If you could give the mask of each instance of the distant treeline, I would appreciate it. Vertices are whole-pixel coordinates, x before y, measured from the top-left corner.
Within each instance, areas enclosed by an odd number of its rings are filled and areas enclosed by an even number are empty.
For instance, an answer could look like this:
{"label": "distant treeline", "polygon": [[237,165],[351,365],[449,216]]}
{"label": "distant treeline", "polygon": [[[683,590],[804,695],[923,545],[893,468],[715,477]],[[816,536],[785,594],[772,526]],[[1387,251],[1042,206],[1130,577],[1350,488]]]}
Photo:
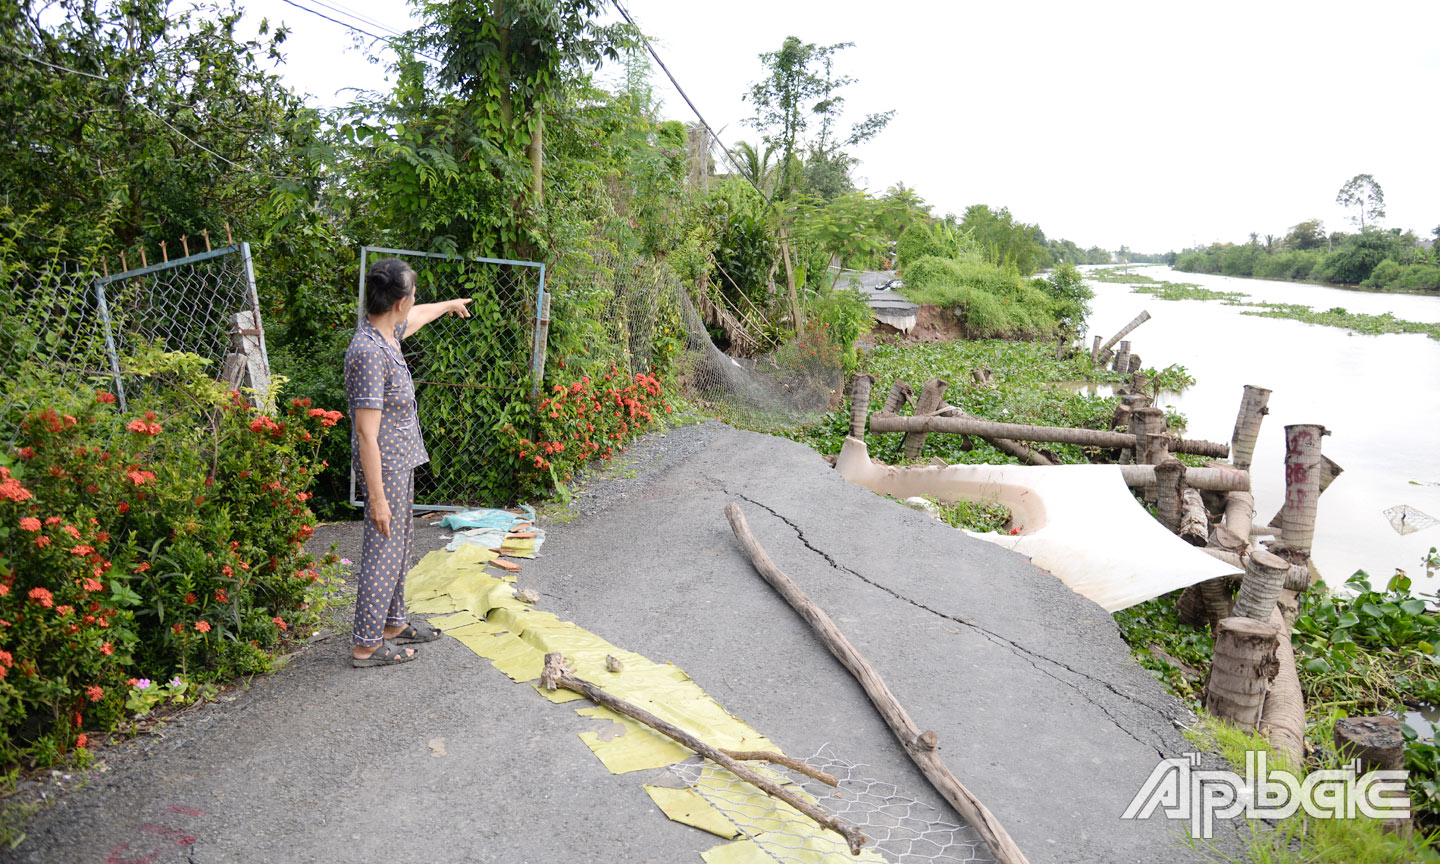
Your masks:
{"label": "distant treeline", "polygon": [[1214,244],[1170,254],[1170,263],[1175,269],[1188,272],[1349,285],[1382,290],[1428,292],[1440,292],[1440,256],[1432,243],[1427,248],[1413,232],[1369,227],[1354,234],[1335,233],[1327,236],[1320,221],[1312,220],[1295,225],[1285,237],[1251,235],[1245,244]]}

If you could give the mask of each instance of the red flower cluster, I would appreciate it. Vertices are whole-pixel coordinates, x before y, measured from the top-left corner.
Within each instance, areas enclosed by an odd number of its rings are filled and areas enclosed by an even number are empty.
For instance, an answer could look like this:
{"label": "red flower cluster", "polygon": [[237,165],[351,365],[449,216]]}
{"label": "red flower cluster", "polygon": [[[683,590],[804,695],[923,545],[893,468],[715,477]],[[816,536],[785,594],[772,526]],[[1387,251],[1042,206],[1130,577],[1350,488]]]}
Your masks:
{"label": "red flower cluster", "polygon": [[133,433],[151,436],[155,436],[161,433],[162,428],[158,423],[152,422],[147,422],[141,419],[137,418],[128,423],[125,428],[129,431]]}
{"label": "red flower cluster", "polygon": [[33,493],[22,485],[18,479],[12,477],[8,468],[0,466],[0,500],[19,502],[33,498]]}

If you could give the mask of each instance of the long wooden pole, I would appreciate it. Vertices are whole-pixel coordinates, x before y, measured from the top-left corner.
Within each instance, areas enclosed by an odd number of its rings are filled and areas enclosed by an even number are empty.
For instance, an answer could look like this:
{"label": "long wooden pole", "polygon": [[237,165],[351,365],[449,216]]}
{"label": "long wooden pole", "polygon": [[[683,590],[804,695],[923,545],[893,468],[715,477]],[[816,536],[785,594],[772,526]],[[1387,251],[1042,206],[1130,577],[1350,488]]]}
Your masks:
{"label": "long wooden pole", "polygon": [[882,717],[927,779],[985,841],[997,864],[1029,864],[1024,855],[992,813],[957,779],[937,753],[938,738],[933,731],[919,729],[876,671],[853,646],[828,616],[777,567],[755,539],[738,504],[732,502],[726,505],[726,515],[735,535],[758,572],[812,628],[842,665],[855,676]]}
{"label": "long wooden pole", "polygon": [[[870,431],[875,433],[898,432],[911,432],[967,434],[978,437],[995,437],[1015,440],[1066,443],[1105,448],[1134,448],[1136,435],[1114,431],[1041,426],[995,422],[966,417],[927,414],[907,416],[877,414],[870,417]],[[1169,448],[1170,453],[1185,453],[1223,458],[1229,454],[1228,444],[1186,439],[1172,439]]]}
{"label": "long wooden pole", "polygon": [[[634,719],[673,739],[687,748],[723,767],[742,780],[783,801],[824,827],[838,833],[844,837],[853,855],[859,855],[868,838],[856,827],[835,817],[772,781],[756,773],[740,763],[736,756],[749,759],[764,759],[794,768],[796,760],[774,758],[777,754],[747,751],[726,751],[703,742],[681,729],[627,701],[611,695],[593,683],[577,677],[568,669],[560,652],[546,653],[541,679],[541,685],[550,690],[560,688],[579,693],[597,704]],[[832,776],[816,777],[831,785],[839,785]],[[807,765],[801,771],[813,777],[818,774]]]}
{"label": "long wooden pole", "polygon": [[1136,317],[1107,341],[1100,346],[1096,353],[1101,364],[1106,363],[1109,359],[1109,349],[1131,332],[1152,317],[1148,312],[1143,310]]}

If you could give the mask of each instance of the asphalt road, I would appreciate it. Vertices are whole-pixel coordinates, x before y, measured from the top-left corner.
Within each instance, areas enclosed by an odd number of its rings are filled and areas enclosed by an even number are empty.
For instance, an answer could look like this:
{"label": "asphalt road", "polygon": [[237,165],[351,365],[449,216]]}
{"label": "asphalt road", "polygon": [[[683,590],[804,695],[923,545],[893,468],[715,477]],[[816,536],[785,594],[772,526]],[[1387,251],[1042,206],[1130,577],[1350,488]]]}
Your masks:
{"label": "asphalt road", "polygon": [[[728,530],[722,507],[737,500],[771,558],[824,608],[879,671],[919,725],[937,731],[945,761],[1002,822],[1032,862],[1173,862],[1193,859],[1176,845],[1180,822],[1120,820],[1120,814],[1160,758],[1190,749],[1175,727],[1187,712],[1130,659],[1111,617],[1023,559],[841,480],[815,452],[793,442],[705,423],[641,440],[621,465],[587,487],[566,521],[551,520],[543,558],[526,563],[519,583],[540,590],[540,606],[631,650],[680,666],[727,709],[793,754],[808,755],[826,743],[873,774],[943,807],[853,681],[792,611],[756,574]],[[718,839],[665,819],[640,788],[653,774],[610,775],[576,736],[592,722],[510,680],[452,639],[425,646],[419,661],[392,668],[353,670],[345,633],[335,633],[300,652],[283,670],[173,721],[157,734],[105,750],[83,786],[66,791],[29,821],[27,840],[3,860],[105,864],[187,862],[693,862]],[[324,528],[315,541],[357,559],[358,524]],[[417,554],[441,546],[438,529],[421,525]]]}

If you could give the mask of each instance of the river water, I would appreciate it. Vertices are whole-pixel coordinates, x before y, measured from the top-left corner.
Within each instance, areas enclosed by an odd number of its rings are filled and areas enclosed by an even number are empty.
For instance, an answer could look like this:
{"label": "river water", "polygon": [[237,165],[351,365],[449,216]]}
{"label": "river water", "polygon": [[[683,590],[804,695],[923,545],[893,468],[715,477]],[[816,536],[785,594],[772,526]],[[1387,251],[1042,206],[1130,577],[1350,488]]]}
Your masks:
{"label": "river water", "polygon": [[[1440,342],[1421,334],[1361,335],[1343,329],[1242,314],[1244,307],[1194,300],[1167,301],[1131,291],[1131,286],[1094,281],[1090,332],[1109,338],[1143,309],[1153,316],[1128,336],[1146,367],[1162,368],[1175,362],[1187,368],[1198,384],[1181,394],[1162,394],[1160,402],[1184,413],[1189,421],[1185,436],[1229,443],[1244,384],[1273,390],[1251,467],[1258,522],[1265,523],[1281,508],[1284,492],[1284,425],[1320,423],[1333,433],[1324,439],[1323,451],[1345,469],[1320,500],[1312,559],[1329,585],[1339,586],[1357,569],[1367,570],[1378,589],[1397,567],[1407,571],[1421,592],[1440,592],[1440,577],[1424,586],[1421,559],[1431,546],[1440,546],[1440,525],[1402,536],[1393,529],[1382,511],[1403,503],[1440,520]],[[1392,313],[1400,319],[1440,323],[1440,297],[1363,292],[1305,284],[1183,273],[1159,265],[1134,269],[1155,280],[1194,283],[1208,289],[1240,292],[1257,301],[1304,304],[1320,310],[1338,307],[1369,314]]]}

